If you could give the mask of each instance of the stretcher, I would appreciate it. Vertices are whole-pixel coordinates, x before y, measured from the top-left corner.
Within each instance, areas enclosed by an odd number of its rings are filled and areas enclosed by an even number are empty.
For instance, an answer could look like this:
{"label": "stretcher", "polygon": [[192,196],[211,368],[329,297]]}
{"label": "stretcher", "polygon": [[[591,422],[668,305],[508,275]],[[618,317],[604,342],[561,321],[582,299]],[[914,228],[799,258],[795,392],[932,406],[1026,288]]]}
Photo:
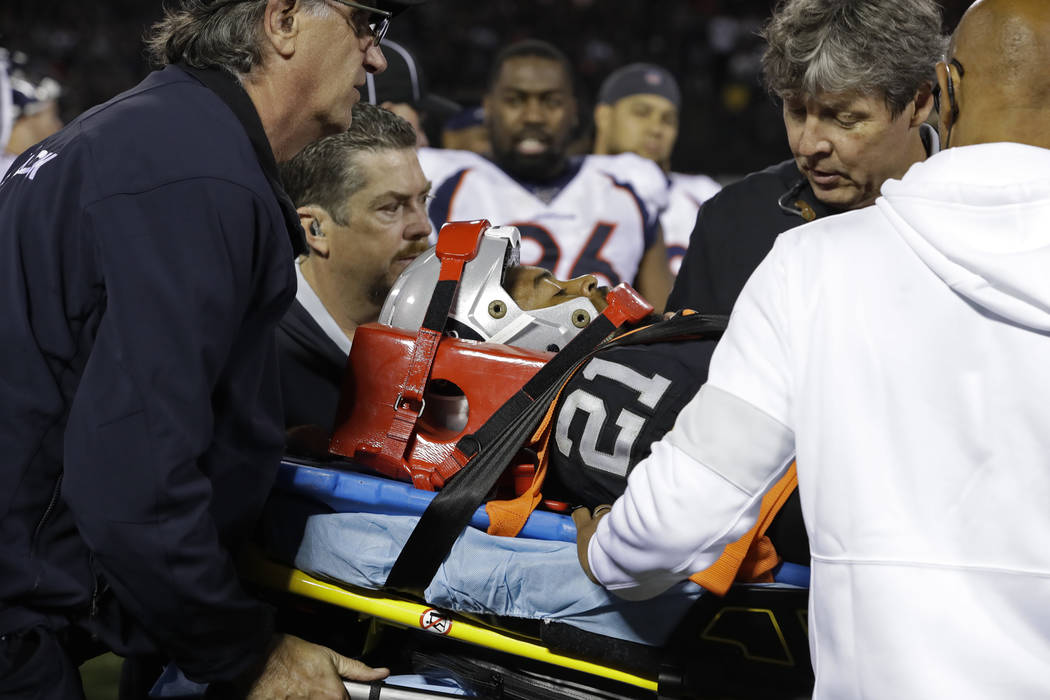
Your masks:
{"label": "stretcher", "polygon": [[[697,592],[661,610],[655,617],[678,616],[676,620],[659,619],[663,644],[629,641],[616,625],[602,629],[572,616],[526,618],[495,614],[482,609],[459,610],[397,593],[338,580],[342,572],[308,558],[300,558],[315,569],[309,573],[296,566],[288,547],[264,536],[265,547],[246,554],[241,565],[246,577],[300,625],[310,627],[303,635],[376,665],[388,665],[401,675],[441,668],[454,679],[451,687],[482,697],[519,698],[671,698],[675,697],[806,698],[812,683],[806,633],[807,569],[786,564],[778,572],[776,583],[737,585],[723,598]],[[357,472],[349,461],[325,465],[285,460],[277,482],[277,490],[293,497],[311,518],[388,511],[408,519],[425,507],[432,495],[395,482],[377,484],[373,475]],[[367,693],[359,697],[412,698],[440,697],[450,693],[438,685],[407,688],[386,683],[350,691]],[[268,518],[278,518],[270,533],[301,533],[306,529],[289,525],[288,510],[269,511]],[[325,549],[344,549],[349,559],[361,556],[355,537],[322,541]],[[543,527],[540,534],[557,535],[557,530]],[[573,545],[553,538],[544,542]]]}
{"label": "stretcher", "polygon": [[[260,534],[261,549],[245,556],[243,574],[285,614],[286,630],[405,676],[441,675],[448,684],[409,688],[389,682],[351,690],[370,698],[435,697],[458,693],[490,698],[535,698],[806,697],[812,685],[806,629],[808,568],[784,564],[774,571],[773,583],[733,585],[724,598],[709,594],[689,580],[648,602],[623,602],[586,578],[575,559],[575,528],[567,515],[542,510],[540,486],[556,397],[572,373],[596,351],[631,335],[609,336],[625,322],[641,320],[652,308],[625,284],[609,292],[607,308],[555,354],[449,338],[442,332],[465,264],[478,254],[488,222],[445,225],[436,248],[442,270],[418,334],[369,323],[355,334],[328,459],[319,463],[285,461]],[[466,426],[451,431],[427,421],[427,390],[438,381],[458,386],[471,408]],[[667,338],[656,324],[632,337]],[[703,330],[705,321],[699,317],[688,327]]]}

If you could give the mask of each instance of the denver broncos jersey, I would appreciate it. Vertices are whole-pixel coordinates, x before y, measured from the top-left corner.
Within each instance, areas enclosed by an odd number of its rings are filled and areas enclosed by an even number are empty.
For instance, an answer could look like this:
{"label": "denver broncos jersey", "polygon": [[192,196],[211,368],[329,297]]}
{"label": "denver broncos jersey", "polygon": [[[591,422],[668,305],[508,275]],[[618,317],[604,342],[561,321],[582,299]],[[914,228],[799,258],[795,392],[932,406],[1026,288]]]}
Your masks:
{"label": "denver broncos jersey", "polygon": [[689,244],[690,237],[695,225],[698,211],[702,203],[722,189],[720,183],[705,175],[689,175],[678,173],[671,173],[668,205],[660,218],[669,259],[672,274],[677,275]]}
{"label": "denver broncos jersey", "polygon": [[435,230],[448,221],[487,219],[495,225],[515,225],[522,235],[521,264],[542,266],[563,280],[593,273],[603,285],[635,281],[643,254],[655,242],[659,224],[659,213],[666,207],[667,187],[662,171],[652,162],[630,153],[613,156],[583,156],[572,159],[565,173],[555,181],[540,184],[519,182],[486,158],[470,152],[420,148],[419,159],[424,172],[434,185],[434,196],[429,211]]}

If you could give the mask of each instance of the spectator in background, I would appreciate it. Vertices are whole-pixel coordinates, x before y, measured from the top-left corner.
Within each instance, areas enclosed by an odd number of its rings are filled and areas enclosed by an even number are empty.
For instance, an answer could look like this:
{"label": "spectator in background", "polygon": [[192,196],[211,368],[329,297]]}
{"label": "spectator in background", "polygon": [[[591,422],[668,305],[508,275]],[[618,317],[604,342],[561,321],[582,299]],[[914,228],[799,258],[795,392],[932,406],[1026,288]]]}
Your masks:
{"label": "spectator in background", "polygon": [[634,63],[618,69],[609,75],[601,85],[594,111],[595,138],[594,154],[615,154],[633,152],[659,164],[669,179],[668,207],[660,217],[672,275],[677,273],[686,251],[699,207],[722,188],[716,181],[705,175],[687,175],[670,171],[671,154],[678,136],[681,95],[678,84],[670,72],[654,64]]}
{"label": "spectator in background", "polygon": [[762,170],[726,187],[701,207],[686,255],[667,308],[692,308],[708,313],[729,313],[743,285],[781,232],[820,217],[868,206],[874,201],[884,180],[902,176],[911,165],[938,151],[937,133],[925,122],[932,108],[933,67],[944,48],[939,7],[934,0],[876,0],[845,3],[834,0],[788,0],[780,4],[762,32],[769,45],[763,58],[764,78],[769,91],[782,101],[784,124],[794,158]]}
{"label": "spectator in background", "polygon": [[0,179],[19,155],[31,146],[60,130],[63,125],[58,112],[58,99],[61,94],[61,88],[58,82],[52,78],[33,71],[25,54],[18,52],[10,55],[9,84],[10,125],[7,139],[0,142],[5,145],[0,155]]}
{"label": "spectator in background", "polygon": [[280,183],[276,165],[323,135],[346,130],[366,75],[386,67],[379,43],[393,13],[423,0],[371,0],[372,9],[351,0],[250,0],[216,3],[182,0],[155,25],[148,44],[154,60],[164,68],[20,155],[0,186],[0,329],[5,361],[0,364],[0,533],[0,697],[83,698],[78,663],[106,650],[137,659],[156,654],[173,661],[193,681],[212,684],[215,697],[339,696],[344,679],[378,680],[387,673],[275,630],[274,610],[243,589],[234,564],[235,551],[252,532],[275,477],[284,442],[273,330],[294,296],[293,253],[306,249],[297,215]]}
{"label": "spectator in background", "polygon": [[430,145],[426,127],[431,121],[441,124],[446,119],[460,110],[459,105],[449,99],[430,93],[427,89],[424,73],[413,53],[401,44],[388,40],[383,45],[388,67],[381,75],[368,75],[366,81],[367,101],[389,110],[408,121],[417,135],[417,148]]}
{"label": "spectator in background", "polygon": [[578,119],[571,67],[562,52],[543,41],[525,40],[506,47],[495,59],[483,105],[493,153],[491,161],[471,152],[425,149],[419,153],[423,169],[435,184],[435,197],[429,213],[436,230],[446,221],[482,219],[518,227],[522,237],[522,264],[543,266],[563,280],[593,273],[603,284],[632,283],[657,309],[662,308],[672,282],[658,216],[666,205],[666,181],[657,165],[629,152],[616,156],[590,155],[570,158],[567,152],[571,132]]}
{"label": "spectator in background", "polygon": [[[0,48],[0,148],[4,147],[9,139],[13,118],[13,108],[9,77],[8,53]],[[0,163],[0,180],[2,180],[7,168]]]}
{"label": "spectator in background", "polygon": [[443,126],[441,143],[441,147],[447,149],[471,151],[486,156],[491,155],[491,146],[487,129],[484,122],[484,109],[480,106],[465,108],[448,119]]}
{"label": "spectator in background", "polygon": [[[624,495],[593,531],[594,522],[578,511],[583,560],[600,582],[627,597],[649,597],[720,554],[723,545],[752,524],[763,489],[795,456],[813,560],[809,623],[818,698],[1046,698],[1050,642],[1050,551],[1043,545],[1050,526],[1046,398],[1050,391],[1050,284],[1045,270],[1050,266],[1050,84],[1050,4],[1039,0],[981,0],[965,14],[936,73],[941,95],[940,135],[948,148],[884,184],[878,203],[784,233],[747,283],[711,363],[708,382],[680,414],[673,429],[634,472]],[[877,63],[879,43],[870,42],[871,66]]]}
{"label": "spectator in background", "polygon": [[356,327],[376,320],[390,288],[407,265],[428,247],[430,224],[425,210],[431,187],[420,168],[415,152],[416,134],[408,121],[385,109],[362,102],[355,106],[350,130],[314,142],[281,167],[282,180],[298,212],[310,251],[298,260],[296,299],[280,323],[277,337],[286,428],[312,424],[329,431],[335,415],[344,368]]}

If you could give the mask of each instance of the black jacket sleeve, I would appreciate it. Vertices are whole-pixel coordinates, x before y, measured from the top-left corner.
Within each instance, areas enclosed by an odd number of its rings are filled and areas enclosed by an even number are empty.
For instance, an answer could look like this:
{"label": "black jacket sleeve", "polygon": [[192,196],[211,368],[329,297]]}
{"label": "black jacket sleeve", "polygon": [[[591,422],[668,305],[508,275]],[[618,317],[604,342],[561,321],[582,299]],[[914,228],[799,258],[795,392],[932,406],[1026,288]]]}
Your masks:
{"label": "black jacket sleeve", "polygon": [[[257,517],[266,478],[232,487],[217,462],[229,462],[228,447],[215,432],[225,415],[243,413],[246,424],[253,421],[254,390],[231,396],[227,376],[245,366],[259,368],[255,381],[264,384],[275,369],[273,342],[245,351],[243,337],[262,298],[277,291],[264,288],[276,264],[292,265],[288,256],[264,255],[266,227],[258,222],[266,216],[258,199],[239,185],[215,180],[189,180],[133,195],[113,195],[84,209],[84,240],[95,240],[93,254],[103,279],[106,307],[67,421],[63,494],[99,571],[119,600],[190,677],[199,681],[231,680],[260,661],[273,629],[272,610],[241,590],[222,523],[248,522]],[[279,454],[279,440],[272,444],[248,446],[252,461],[258,455]]]}

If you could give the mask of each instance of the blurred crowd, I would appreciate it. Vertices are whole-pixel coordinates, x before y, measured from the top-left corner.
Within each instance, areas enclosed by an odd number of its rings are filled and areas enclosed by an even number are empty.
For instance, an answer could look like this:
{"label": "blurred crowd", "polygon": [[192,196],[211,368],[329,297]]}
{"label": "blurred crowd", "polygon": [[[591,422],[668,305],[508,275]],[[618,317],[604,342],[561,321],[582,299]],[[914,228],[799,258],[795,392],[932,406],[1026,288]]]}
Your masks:
{"label": "blurred crowd", "polygon": [[[432,91],[466,106],[479,104],[491,60],[501,47],[526,36],[544,39],[564,50],[575,65],[582,114],[587,114],[601,81],[616,67],[640,60],[665,66],[678,78],[683,94],[681,130],[672,159],[672,169],[679,172],[703,172],[725,181],[789,156],[779,109],[759,83],[759,64],[763,43],[756,34],[774,4],[771,0],[541,0],[526,3],[516,0],[437,0],[398,20],[390,36],[412,48],[425,70]],[[146,28],[160,16],[162,3],[127,0],[87,3],[76,0],[8,0],[0,4],[0,46],[23,51],[63,84],[61,111],[64,122],[138,82],[149,69],[141,40]],[[945,27],[953,27],[967,4],[962,0],[942,0]],[[579,137],[585,141],[590,137],[590,120],[581,120]],[[441,125],[428,125],[428,130],[439,134]]]}

